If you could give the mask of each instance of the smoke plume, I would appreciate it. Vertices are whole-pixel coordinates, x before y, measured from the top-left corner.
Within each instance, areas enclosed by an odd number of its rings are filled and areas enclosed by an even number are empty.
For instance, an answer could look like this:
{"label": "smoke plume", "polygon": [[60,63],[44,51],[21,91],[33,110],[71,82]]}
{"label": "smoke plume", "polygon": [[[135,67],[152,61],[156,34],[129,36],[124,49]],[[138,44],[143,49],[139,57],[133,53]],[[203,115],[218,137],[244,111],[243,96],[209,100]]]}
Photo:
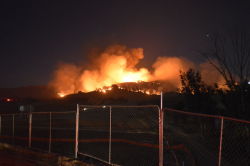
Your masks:
{"label": "smoke plume", "polygon": [[[91,64],[86,68],[81,65],[65,64],[60,64],[54,73],[53,79],[50,83],[57,91],[60,96],[63,96],[67,94],[74,93],[79,91],[86,92],[92,91],[105,86],[110,86],[114,84],[126,82],[151,81],[157,81],[155,80],[165,81],[173,87],[179,88],[180,84],[179,77],[181,71],[185,71],[189,69],[195,67],[193,63],[183,58],[173,57],[158,57],[152,66],[152,69],[142,68],[137,67],[138,63],[144,58],[143,49],[139,48],[130,49],[125,46],[119,45],[115,45],[107,48],[95,58]],[[201,69],[203,70],[202,74],[205,75],[213,74],[206,64],[202,64]]]}

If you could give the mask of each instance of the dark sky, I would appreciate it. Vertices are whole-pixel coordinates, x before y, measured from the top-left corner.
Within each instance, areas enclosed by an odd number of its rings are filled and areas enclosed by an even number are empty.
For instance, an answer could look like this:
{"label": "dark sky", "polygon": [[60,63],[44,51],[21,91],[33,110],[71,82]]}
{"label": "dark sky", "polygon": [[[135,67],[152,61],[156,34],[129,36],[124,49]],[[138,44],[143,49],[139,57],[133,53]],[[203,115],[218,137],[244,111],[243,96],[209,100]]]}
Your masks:
{"label": "dark sky", "polygon": [[240,1],[200,0],[195,1],[189,0],[155,1],[147,0],[140,1],[134,0],[104,0],[54,1],[39,0],[33,1],[12,1],[1,2],[0,9],[1,26],[0,27],[0,53],[1,57],[0,64],[0,87],[13,87],[31,85],[45,85],[51,78],[52,73],[59,61],[74,63],[79,63],[87,60],[87,52],[90,48],[107,46],[111,44],[117,43],[126,45],[131,48],[138,47],[144,48],[145,58],[143,63],[148,64],[152,63],[157,56],[183,56],[195,61],[200,58],[196,52],[204,48],[206,41],[206,34],[227,29],[232,26],[248,26],[250,23],[250,5],[245,1]]}

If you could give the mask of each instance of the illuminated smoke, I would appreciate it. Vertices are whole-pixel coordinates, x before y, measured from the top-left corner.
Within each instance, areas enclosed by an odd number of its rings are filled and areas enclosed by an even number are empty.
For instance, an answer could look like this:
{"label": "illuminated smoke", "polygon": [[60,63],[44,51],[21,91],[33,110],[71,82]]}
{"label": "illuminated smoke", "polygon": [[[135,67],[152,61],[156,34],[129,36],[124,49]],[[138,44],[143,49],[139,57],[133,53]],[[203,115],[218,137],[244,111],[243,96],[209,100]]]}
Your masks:
{"label": "illuminated smoke", "polygon": [[51,86],[55,88],[58,93],[59,97],[63,97],[67,94],[75,93],[78,89],[77,84],[78,84],[78,80],[80,73],[80,68],[72,64],[68,64],[60,63],[57,69],[54,73],[54,78],[50,83]]}
{"label": "illuminated smoke", "polygon": [[219,88],[223,88],[224,90],[226,88],[225,83],[225,81],[221,74],[208,62],[205,62],[199,65],[199,69],[201,72],[201,76],[204,82],[209,85],[214,85],[216,83],[218,84]]}
{"label": "illuminated smoke", "polygon": [[[171,87],[179,88],[180,86],[180,71],[185,71],[193,67],[193,64],[187,60],[186,61],[183,57],[182,59],[177,57],[158,57],[156,61],[153,65],[154,70],[153,73],[152,77],[153,81],[156,80],[158,80],[167,81],[168,83],[174,85]],[[173,90],[173,88],[172,88],[168,90]]]}
{"label": "illuminated smoke", "polygon": [[124,46],[117,45],[108,48],[97,58],[94,65],[92,69],[88,69],[84,70],[79,78],[80,84],[79,90],[86,92],[95,90],[104,86],[109,86],[116,83],[126,82],[148,81],[149,75],[149,71],[144,68],[136,68],[136,66],[140,60],[144,57],[143,53],[143,49],[140,48],[136,49],[128,49]]}
{"label": "illuminated smoke", "polygon": [[[57,91],[59,96],[63,96],[69,94],[79,92],[77,91],[87,92],[96,90],[106,86],[107,87],[116,84],[126,82],[135,82],[142,81],[146,82],[151,81],[166,81],[167,88],[166,89],[170,90],[174,90],[174,88],[179,88],[180,84],[180,71],[185,71],[189,69],[194,67],[194,64],[187,60],[183,58],[173,57],[158,57],[152,66],[152,70],[145,68],[138,68],[137,64],[144,58],[143,49],[141,48],[130,49],[125,46],[119,45],[114,45],[106,49],[96,57],[94,59],[92,63],[86,68],[82,65],[60,64],[57,69],[54,73],[54,79],[50,83]],[[212,74],[205,64],[200,66],[203,71],[202,75],[207,75]]]}

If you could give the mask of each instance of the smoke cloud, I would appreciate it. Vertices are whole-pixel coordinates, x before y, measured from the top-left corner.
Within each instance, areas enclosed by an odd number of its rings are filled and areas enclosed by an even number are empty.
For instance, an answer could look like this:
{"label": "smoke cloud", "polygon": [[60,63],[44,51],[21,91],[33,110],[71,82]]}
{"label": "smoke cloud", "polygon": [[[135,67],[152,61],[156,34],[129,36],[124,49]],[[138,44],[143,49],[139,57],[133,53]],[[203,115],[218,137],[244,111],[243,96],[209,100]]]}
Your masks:
{"label": "smoke cloud", "polygon": [[[90,65],[86,68],[81,65],[65,64],[60,64],[56,70],[55,70],[53,79],[50,83],[51,86],[55,88],[60,95],[64,95],[77,92],[79,91],[86,92],[92,91],[105,86],[110,86],[114,84],[126,82],[149,81],[165,81],[173,87],[179,88],[180,84],[179,76],[181,71],[185,71],[190,68],[194,68],[194,64],[186,59],[177,57],[158,57],[152,66],[152,69],[150,70],[146,68],[138,68],[137,66],[140,61],[144,58],[143,49],[139,48],[130,49],[125,46],[121,45],[114,45],[107,48],[94,59]],[[209,68],[207,64],[201,64],[200,67],[202,71],[202,76],[206,76],[205,79],[209,75],[214,75],[214,71]],[[217,77],[209,77],[215,79],[213,81],[217,81],[221,78]],[[212,80],[207,79],[206,82],[212,82]]]}
{"label": "smoke cloud", "polygon": [[185,71],[189,69],[194,67],[193,63],[183,58],[173,57],[158,57],[156,61],[153,65],[154,70],[153,72],[152,79],[153,81],[158,80],[167,81],[175,87],[178,88],[180,85],[180,71]]}
{"label": "smoke cloud", "polygon": [[216,82],[220,88],[226,88],[225,85],[225,81],[221,74],[216,70],[214,68],[209,62],[205,62],[201,64],[199,64],[199,70],[201,73],[202,78],[205,83],[209,85],[214,85]]}

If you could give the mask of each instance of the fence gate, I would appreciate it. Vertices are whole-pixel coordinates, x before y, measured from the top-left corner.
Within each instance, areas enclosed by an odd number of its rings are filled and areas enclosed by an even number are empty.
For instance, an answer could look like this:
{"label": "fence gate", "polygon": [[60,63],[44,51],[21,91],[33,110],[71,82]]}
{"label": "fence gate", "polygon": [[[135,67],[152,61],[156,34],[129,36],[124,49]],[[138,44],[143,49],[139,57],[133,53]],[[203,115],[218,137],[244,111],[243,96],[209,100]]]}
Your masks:
{"label": "fence gate", "polygon": [[79,108],[80,111],[79,116],[79,141],[78,154],[89,156],[110,164],[125,165],[131,166],[132,165],[143,165],[145,166],[158,165],[159,147],[158,143],[159,139],[158,130],[158,122],[159,106],[88,106],[80,105]]}

